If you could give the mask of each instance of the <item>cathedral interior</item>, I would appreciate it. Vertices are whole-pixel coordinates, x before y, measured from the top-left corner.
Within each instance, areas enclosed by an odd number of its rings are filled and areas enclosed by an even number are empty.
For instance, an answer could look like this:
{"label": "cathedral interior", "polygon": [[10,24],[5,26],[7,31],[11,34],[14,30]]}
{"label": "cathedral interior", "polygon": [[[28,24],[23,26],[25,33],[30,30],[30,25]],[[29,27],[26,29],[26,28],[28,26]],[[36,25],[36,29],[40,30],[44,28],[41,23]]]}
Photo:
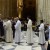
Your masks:
{"label": "cathedral interior", "polygon": [[34,22],[38,24],[40,23],[38,22],[42,19],[46,22],[44,23],[49,23],[50,25],[50,8],[49,4],[50,6],[50,1],[48,0],[37,0],[39,1],[35,0],[0,0],[0,17],[3,18],[9,17],[12,18],[13,16],[13,18],[18,16],[18,17],[22,19],[26,19],[28,15],[29,17],[30,15],[30,17],[33,21]]}
{"label": "cathedral interior", "polygon": [[[35,26],[40,24],[40,20],[43,20],[44,21],[44,23],[49,24],[50,25],[50,0],[0,0],[0,18],[4,20],[6,18],[10,17],[12,19],[12,18],[19,17],[22,21],[24,21],[24,22],[27,21],[27,18],[29,16],[32,19],[33,24],[35,24],[35,25],[33,25],[33,29]],[[42,49],[46,47],[47,48],[47,46],[45,46],[45,47],[41,46],[38,43],[39,42],[38,40],[39,40],[39,34],[38,34],[39,32],[35,32],[33,31],[33,42],[35,43],[32,46],[28,46],[26,42],[26,30],[21,32],[21,42],[23,42],[23,43],[21,43],[21,45],[14,44],[14,40],[13,43],[5,43],[5,42],[0,42],[0,49],[2,49],[2,50],[45,50],[45,49]],[[48,41],[45,42],[48,43]],[[5,37],[2,38],[4,39]],[[38,29],[38,28],[37,29]],[[36,30],[37,31],[37,30]],[[29,32],[29,31],[28,31]],[[4,35],[5,36],[5,35]],[[38,35],[38,36],[37,35]],[[1,40],[1,39],[0,40]]]}
{"label": "cathedral interior", "polygon": [[3,18],[9,17],[12,18],[13,16],[13,18],[18,16],[18,17],[22,19],[26,19],[28,15],[29,16],[30,16],[31,19],[35,22],[36,22],[36,17],[37,19],[36,14],[36,0],[0,0],[0,17]]}

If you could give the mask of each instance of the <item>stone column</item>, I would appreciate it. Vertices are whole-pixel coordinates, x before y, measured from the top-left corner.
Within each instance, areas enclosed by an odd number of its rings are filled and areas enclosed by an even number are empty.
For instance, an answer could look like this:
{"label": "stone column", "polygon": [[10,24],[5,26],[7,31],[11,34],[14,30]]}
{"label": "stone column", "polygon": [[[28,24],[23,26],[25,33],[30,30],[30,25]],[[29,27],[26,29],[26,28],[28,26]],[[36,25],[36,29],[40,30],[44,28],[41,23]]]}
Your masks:
{"label": "stone column", "polygon": [[46,24],[47,22],[49,25],[49,21],[50,15],[49,16],[50,12],[49,14],[50,10],[50,0],[44,0],[43,3],[43,12],[42,10],[43,16],[43,21],[44,19]]}
{"label": "stone column", "polygon": [[48,19],[47,19],[49,22],[50,25],[50,0],[48,0]]}
{"label": "stone column", "polygon": [[38,5],[37,8],[37,25],[40,24],[40,20],[43,19],[42,10],[43,12],[43,0],[37,0],[39,1],[36,0]]}
{"label": "stone column", "polygon": [[43,19],[44,21],[45,19],[45,23],[48,23],[48,19],[47,21],[48,17],[48,0],[44,0],[43,12],[43,16],[44,14]]}
{"label": "stone column", "polygon": [[38,20],[39,22],[42,18],[45,22],[46,23],[50,23],[50,0],[38,0]]}

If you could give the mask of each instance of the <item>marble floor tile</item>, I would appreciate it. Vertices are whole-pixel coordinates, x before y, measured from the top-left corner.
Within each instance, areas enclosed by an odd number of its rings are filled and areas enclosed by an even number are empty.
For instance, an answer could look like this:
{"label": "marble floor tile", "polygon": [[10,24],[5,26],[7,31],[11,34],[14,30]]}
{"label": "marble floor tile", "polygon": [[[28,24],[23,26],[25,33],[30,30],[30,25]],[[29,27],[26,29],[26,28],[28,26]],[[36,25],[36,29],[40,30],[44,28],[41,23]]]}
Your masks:
{"label": "marble floor tile", "polygon": [[31,46],[18,46],[14,49],[17,50],[31,50]]}
{"label": "marble floor tile", "polygon": [[14,43],[14,40],[13,43],[0,42],[0,50],[42,50],[43,48],[39,45],[38,44],[39,37],[35,34],[33,34],[33,43],[35,43],[31,46],[28,46],[26,42],[26,31],[22,31],[21,36],[21,42],[23,42],[19,45]]}

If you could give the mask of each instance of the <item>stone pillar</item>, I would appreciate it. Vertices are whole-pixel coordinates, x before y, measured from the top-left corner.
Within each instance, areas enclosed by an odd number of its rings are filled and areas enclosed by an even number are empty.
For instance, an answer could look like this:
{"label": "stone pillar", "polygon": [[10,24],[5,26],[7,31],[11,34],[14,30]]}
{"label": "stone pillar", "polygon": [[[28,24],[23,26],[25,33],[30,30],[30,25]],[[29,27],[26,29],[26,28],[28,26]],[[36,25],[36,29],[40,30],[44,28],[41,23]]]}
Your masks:
{"label": "stone pillar", "polygon": [[43,3],[44,1],[43,6],[43,13],[42,11],[43,15],[43,20],[45,20],[45,24],[46,23],[50,24],[49,23],[50,18],[49,20],[50,16],[50,0],[44,0]]}
{"label": "stone pillar", "polygon": [[50,25],[50,0],[48,0],[48,19],[47,19],[49,22]]}
{"label": "stone pillar", "polygon": [[43,12],[43,0],[37,0],[39,1],[36,0],[37,4],[38,4],[37,9],[37,25],[40,24],[40,20],[43,19],[42,10]]}
{"label": "stone pillar", "polygon": [[44,0],[43,11],[43,20],[45,20],[45,23],[48,23],[48,19],[47,21],[48,17],[48,0]]}
{"label": "stone pillar", "polygon": [[0,8],[1,6],[1,10],[0,15],[1,13],[1,18],[9,17],[9,0],[0,0],[1,4]]}
{"label": "stone pillar", "polygon": [[38,23],[42,18],[45,22],[46,23],[50,23],[50,0],[38,0]]}

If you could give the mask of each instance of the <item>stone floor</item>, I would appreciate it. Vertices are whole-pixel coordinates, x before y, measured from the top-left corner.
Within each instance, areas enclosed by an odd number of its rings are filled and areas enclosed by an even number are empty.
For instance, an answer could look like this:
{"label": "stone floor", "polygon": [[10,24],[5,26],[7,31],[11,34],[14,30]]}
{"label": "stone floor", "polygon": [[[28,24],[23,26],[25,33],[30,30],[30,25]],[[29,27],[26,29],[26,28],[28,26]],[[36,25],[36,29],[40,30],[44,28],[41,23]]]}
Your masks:
{"label": "stone floor", "polygon": [[19,45],[14,43],[14,40],[13,43],[0,42],[0,50],[45,50],[43,46],[42,48],[39,44],[38,46],[38,36],[34,34],[36,33],[33,32],[33,45],[32,46],[28,46],[26,42],[26,32],[24,31],[22,31],[21,36],[21,42],[23,42]]}

